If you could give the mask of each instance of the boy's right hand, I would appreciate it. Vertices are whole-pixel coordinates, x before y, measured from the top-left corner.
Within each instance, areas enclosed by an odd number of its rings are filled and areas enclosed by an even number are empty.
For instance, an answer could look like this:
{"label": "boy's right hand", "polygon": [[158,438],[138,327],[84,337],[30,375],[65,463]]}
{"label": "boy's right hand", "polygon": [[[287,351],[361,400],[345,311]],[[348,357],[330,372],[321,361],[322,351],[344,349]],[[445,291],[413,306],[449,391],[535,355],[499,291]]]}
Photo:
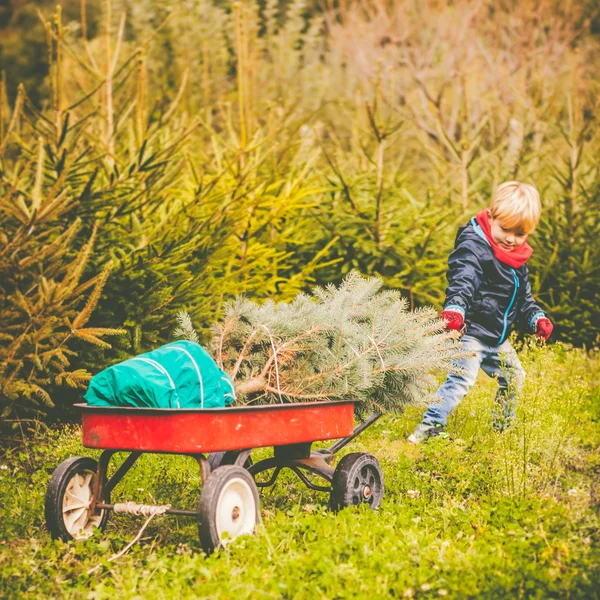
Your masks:
{"label": "boy's right hand", "polygon": [[444,310],[441,314],[441,318],[445,323],[447,328],[451,330],[460,331],[464,324],[464,316],[459,312],[451,310]]}

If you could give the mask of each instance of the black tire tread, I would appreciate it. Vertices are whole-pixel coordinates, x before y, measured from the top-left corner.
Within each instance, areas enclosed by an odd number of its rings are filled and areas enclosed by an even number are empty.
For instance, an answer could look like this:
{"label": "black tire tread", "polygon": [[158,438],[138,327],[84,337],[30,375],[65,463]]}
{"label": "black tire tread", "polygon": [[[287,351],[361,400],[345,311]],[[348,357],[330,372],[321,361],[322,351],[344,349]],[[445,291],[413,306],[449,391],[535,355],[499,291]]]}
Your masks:
{"label": "black tire tread", "polygon": [[[62,462],[54,471],[49,482],[45,497],[45,518],[47,527],[53,539],[60,539],[66,542],[73,539],[64,526],[63,515],[62,511],[63,499],[67,485],[71,478],[80,470],[90,470],[96,472],[98,464],[96,460],[88,457],[72,457]],[[104,530],[108,517],[108,511],[104,511],[100,525],[100,529]]]}
{"label": "black tire tread", "polygon": [[377,459],[370,454],[358,452],[354,452],[346,455],[342,458],[336,467],[332,481],[332,490],[330,496],[330,509],[337,511],[351,505],[347,493],[349,482],[352,477],[354,471],[361,462],[369,466],[377,472],[381,482],[381,492],[380,497],[375,499],[371,508],[377,510],[384,494],[384,484],[383,473]]}
{"label": "black tire tread", "polygon": [[[211,472],[222,466],[230,465],[234,465],[235,462],[241,451],[222,451],[220,452],[213,452],[208,455],[208,461],[211,468]],[[254,463],[249,455],[243,466],[247,469]]]}

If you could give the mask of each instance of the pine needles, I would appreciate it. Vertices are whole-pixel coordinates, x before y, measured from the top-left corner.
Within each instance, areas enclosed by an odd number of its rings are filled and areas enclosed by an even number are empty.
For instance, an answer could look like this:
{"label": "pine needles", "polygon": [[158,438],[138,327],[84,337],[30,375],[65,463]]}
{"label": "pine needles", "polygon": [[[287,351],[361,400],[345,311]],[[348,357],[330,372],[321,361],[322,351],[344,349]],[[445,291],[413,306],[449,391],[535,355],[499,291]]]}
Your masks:
{"label": "pine needles", "polygon": [[[84,369],[71,367],[72,359],[78,355],[70,348],[73,336],[108,349],[111,345],[104,340],[105,336],[123,335],[124,330],[117,328],[85,327],[99,299],[109,273],[108,267],[98,278],[81,283],[81,279],[92,249],[94,233],[72,261],[67,259],[72,250],[70,241],[75,232],[72,226],[61,232],[61,225],[55,221],[37,221],[34,213],[31,223],[25,226],[12,217],[13,213],[5,208],[11,201],[11,191],[0,196],[0,222],[10,241],[0,253],[0,313],[3,325],[2,340],[0,347],[0,407],[2,420],[11,417],[22,417],[45,412],[55,405],[51,393],[57,386],[66,385],[73,388],[84,388],[91,375]],[[93,289],[84,305],[82,291],[93,283]]]}
{"label": "pine needles", "polygon": [[[435,383],[435,373],[450,367],[451,360],[459,351],[454,335],[446,331],[432,308],[408,311],[407,302],[395,291],[382,291],[382,281],[377,278],[365,278],[354,272],[347,276],[339,287],[315,288],[312,295],[300,294],[290,303],[268,301],[260,305],[242,296],[228,304],[222,321],[215,326],[212,349],[220,366],[230,373],[235,382],[237,392],[243,403],[270,403],[352,399],[359,400],[359,410],[400,411],[402,406],[424,400]],[[188,318],[182,314],[178,333],[190,338],[194,333]]]}

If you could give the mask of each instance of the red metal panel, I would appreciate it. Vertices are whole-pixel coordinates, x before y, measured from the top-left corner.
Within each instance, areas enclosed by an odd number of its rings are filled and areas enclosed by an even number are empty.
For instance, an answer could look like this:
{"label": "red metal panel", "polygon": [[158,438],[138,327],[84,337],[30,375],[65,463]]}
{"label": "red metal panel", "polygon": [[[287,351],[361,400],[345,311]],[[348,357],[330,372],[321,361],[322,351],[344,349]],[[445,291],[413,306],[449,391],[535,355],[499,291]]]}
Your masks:
{"label": "red metal panel", "polygon": [[200,453],[272,446],[341,438],[350,435],[353,430],[354,402],[317,402],[294,404],[202,410],[184,410],[95,407],[76,405],[82,408],[83,446],[94,448],[176,453]]}

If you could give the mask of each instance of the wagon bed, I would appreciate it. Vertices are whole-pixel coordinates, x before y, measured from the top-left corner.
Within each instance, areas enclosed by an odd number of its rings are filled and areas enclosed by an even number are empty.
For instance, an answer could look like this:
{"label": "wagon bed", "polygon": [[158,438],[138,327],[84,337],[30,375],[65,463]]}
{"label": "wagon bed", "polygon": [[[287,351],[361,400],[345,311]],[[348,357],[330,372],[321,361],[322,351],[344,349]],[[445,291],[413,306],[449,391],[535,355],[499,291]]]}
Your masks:
{"label": "wagon bed", "polygon": [[83,445],[89,448],[113,449],[159,453],[179,453],[190,454],[294,444],[347,437],[353,433],[354,402],[314,402],[298,404],[284,404],[213,409],[177,409],[102,407],[77,404],[82,413]]}

